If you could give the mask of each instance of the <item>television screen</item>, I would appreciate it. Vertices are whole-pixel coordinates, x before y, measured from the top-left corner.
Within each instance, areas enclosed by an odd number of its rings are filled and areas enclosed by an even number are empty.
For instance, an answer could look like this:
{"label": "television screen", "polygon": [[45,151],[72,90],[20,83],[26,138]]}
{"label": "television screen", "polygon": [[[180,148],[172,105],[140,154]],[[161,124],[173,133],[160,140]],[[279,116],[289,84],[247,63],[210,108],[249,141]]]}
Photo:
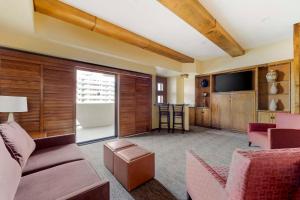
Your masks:
{"label": "television screen", "polygon": [[252,82],[253,80],[252,75],[252,71],[244,71],[246,72],[231,73],[216,75],[215,78],[215,92],[222,92],[237,91],[250,90],[254,89],[251,87],[253,86]]}

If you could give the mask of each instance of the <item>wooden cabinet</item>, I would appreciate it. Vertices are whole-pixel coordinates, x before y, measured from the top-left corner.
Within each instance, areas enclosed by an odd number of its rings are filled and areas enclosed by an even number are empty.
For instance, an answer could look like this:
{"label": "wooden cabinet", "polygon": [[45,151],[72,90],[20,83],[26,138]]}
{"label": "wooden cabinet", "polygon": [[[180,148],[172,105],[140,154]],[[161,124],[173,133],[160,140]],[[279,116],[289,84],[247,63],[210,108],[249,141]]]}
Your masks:
{"label": "wooden cabinet", "polygon": [[257,116],[258,114],[257,121],[257,122],[262,123],[275,123],[275,118],[276,112],[262,111],[258,111]]}
{"label": "wooden cabinet", "polygon": [[212,95],[212,127],[218,128],[229,129],[230,129],[231,125],[231,118],[230,99],[230,94],[218,94],[216,93]]}
{"label": "wooden cabinet", "polygon": [[248,123],[255,122],[255,93],[253,92],[248,92],[242,93],[244,92],[238,92],[240,93],[232,94],[231,97],[231,118],[232,120],[231,129],[239,131],[247,131]]}
{"label": "wooden cabinet", "polygon": [[194,126],[195,124],[195,120],[196,116],[195,111],[195,107],[189,107],[189,125],[190,125]]}
{"label": "wooden cabinet", "polygon": [[196,125],[206,127],[210,127],[211,125],[211,119],[210,110],[209,108],[205,108],[197,107],[196,110]]}
{"label": "wooden cabinet", "polygon": [[236,130],[239,131],[243,131],[243,132],[247,130],[248,123],[255,121],[255,92],[251,91],[252,92],[244,92],[222,93],[214,93],[212,96],[212,127],[216,128]]}

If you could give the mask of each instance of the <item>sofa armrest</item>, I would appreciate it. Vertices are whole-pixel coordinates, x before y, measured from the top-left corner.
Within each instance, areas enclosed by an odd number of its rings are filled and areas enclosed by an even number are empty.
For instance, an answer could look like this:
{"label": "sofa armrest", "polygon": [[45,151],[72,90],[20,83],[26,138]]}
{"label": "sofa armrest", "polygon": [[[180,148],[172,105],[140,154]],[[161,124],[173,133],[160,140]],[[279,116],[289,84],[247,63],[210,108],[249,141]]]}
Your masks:
{"label": "sofa armrest", "polygon": [[226,199],[227,193],[226,195],[225,188],[226,181],[211,167],[207,164],[198,156],[192,151],[187,151],[186,156],[186,177],[187,191],[191,198],[194,200],[200,199],[204,197],[209,197],[209,199],[213,199],[217,200]]}
{"label": "sofa armrest", "polygon": [[269,128],[276,128],[276,124],[268,123],[249,123],[248,126],[248,134],[249,132],[258,131],[262,131],[267,132]]}
{"label": "sofa armrest", "polygon": [[37,139],[34,140],[36,144],[36,150],[47,148],[55,146],[70,144],[75,143],[76,141],[76,139],[75,134],[68,134],[64,135],[50,137]]}
{"label": "sofa armrest", "polygon": [[300,130],[298,129],[285,129],[273,128],[268,130],[268,144],[270,149],[290,148],[295,148],[300,147]]}

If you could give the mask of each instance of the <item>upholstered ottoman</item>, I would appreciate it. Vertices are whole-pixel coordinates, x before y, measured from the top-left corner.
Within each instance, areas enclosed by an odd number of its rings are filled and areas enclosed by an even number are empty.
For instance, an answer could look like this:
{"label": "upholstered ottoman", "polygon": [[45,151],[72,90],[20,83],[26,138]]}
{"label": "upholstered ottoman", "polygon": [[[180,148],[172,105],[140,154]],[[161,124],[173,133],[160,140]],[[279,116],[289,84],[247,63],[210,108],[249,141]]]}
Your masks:
{"label": "upholstered ottoman", "polygon": [[116,152],[124,149],[136,145],[126,140],[116,140],[118,141],[109,142],[105,144],[104,143],[103,152],[104,164],[107,169],[113,174],[114,172],[114,152]]}
{"label": "upholstered ottoman", "polygon": [[153,178],[155,174],[155,157],[154,153],[144,149],[138,146],[133,146],[120,151],[115,152],[114,163],[114,175],[117,180],[124,186],[127,191],[130,191],[142,184]]}

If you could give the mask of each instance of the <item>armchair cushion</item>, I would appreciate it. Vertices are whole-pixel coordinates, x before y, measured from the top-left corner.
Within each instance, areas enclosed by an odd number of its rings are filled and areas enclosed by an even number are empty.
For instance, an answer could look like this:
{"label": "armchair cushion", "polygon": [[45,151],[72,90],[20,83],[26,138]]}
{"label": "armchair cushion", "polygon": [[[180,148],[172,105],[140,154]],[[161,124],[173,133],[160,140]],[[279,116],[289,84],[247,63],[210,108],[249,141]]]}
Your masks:
{"label": "armchair cushion", "polygon": [[300,147],[300,129],[288,129],[276,128],[274,129],[269,129],[268,132],[269,149],[290,148],[295,148]]}
{"label": "armchair cushion", "polygon": [[12,155],[17,161],[20,165],[23,168],[32,152],[35,150],[36,145],[32,138],[28,135],[28,134],[20,125],[15,122],[8,122],[10,123],[5,123],[0,125],[0,133],[7,147]]}

